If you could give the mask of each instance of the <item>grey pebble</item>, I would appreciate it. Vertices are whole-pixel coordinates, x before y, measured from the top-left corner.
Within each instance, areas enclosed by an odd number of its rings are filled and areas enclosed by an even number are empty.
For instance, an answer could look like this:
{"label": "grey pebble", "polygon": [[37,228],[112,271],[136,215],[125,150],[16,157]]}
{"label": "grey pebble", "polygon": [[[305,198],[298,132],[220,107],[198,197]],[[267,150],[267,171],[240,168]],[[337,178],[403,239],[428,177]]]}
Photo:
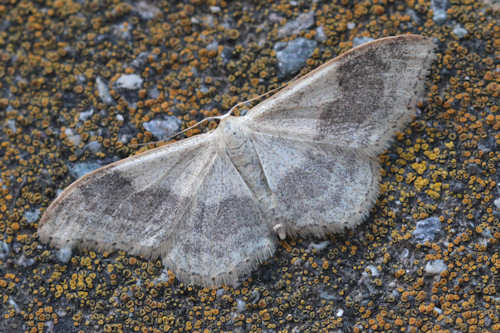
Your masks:
{"label": "grey pebble", "polygon": [[468,33],[468,31],[459,24],[457,24],[453,30],[452,32],[460,39],[464,38]]}
{"label": "grey pebble", "polygon": [[428,261],[425,267],[425,271],[426,273],[431,275],[435,275],[439,274],[447,269],[447,265],[445,264],[443,260],[439,259],[439,260]]}
{"label": "grey pebble", "polygon": [[309,12],[300,14],[295,20],[290,21],[278,30],[278,37],[280,38],[292,35],[300,32],[309,28],[314,25],[314,10]]}
{"label": "grey pebble", "polygon": [[143,81],[143,80],[139,75],[135,74],[123,74],[116,80],[115,85],[118,89],[136,90],[141,88]]}
{"label": "grey pebble", "polygon": [[72,249],[69,247],[63,247],[57,251],[56,256],[59,261],[63,263],[68,263],[72,255]]}
{"label": "grey pebble", "polygon": [[154,119],[148,122],[143,123],[143,127],[148,131],[152,133],[156,138],[160,140],[164,140],[178,132],[180,128],[181,123],[176,117],[172,116],[168,116],[161,119]]}
{"label": "grey pebble", "polygon": [[69,171],[72,176],[76,178],[79,178],[88,173],[102,166],[100,164],[96,162],[78,162],[80,163],[76,163],[69,167]]}
{"label": "grey pebble", "polygon": [[40,216],[40,210],[38,209],[33,209],[24,212],[24,216],[26,219],[28,223],[32,223],[36,221]]}
{"label": "grey pebble", "polygon": [[355,37],[353,40],[353,47],[355,47],[366,43],[374,40],[373,38],[369,37]]}
{"label": "grey pebble", "polygon": [[447,18],[447,14],[448,0],[431,0],[431,8],[433,11],[433,21],[438,24],[441,24],[445,22]]}
{"label": "grey pebble", "polygon": [[288,76],[297,72],[303,67],[306,61],[311,55],[316,47],[317,43],[316,41],[303,38],[298,38],[287,42],[279,42],[274,47],[278,62],[278,76],[281,78]]}
{"label": "grey pebble", "polygon": [[436,235],[441,232],[441,223],[438,217],[429,217],[429,218],[416,222],[416,227],[412,234],[414,239],[418,243],[424,243],[427,241],[431,242],[435,239]]}
{"label": "grey pebble", "polygon": [[109,105],[113,103],[113,99],[110,94],[109,91],[107,84],[103,79],[98,76],[96,79],[96,84],[99,96],[104,103]]}

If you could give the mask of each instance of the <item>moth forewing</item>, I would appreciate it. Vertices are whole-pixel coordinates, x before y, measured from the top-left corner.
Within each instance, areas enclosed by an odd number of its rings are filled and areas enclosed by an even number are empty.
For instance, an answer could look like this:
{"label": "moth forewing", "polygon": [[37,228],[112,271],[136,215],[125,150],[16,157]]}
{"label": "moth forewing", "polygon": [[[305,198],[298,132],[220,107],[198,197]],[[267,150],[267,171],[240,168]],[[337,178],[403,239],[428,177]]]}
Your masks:
{"label": "moth forewing", "polygon": [[[211,158],[214,147],[212,133],[200,135],[144,152],[99,168],[75,181],[62,192],[47,209],[40,220],[38,233],[41,240],[57,247],[74,246],[86,248],[112,250],[125,250],[133,254],[156,257],[160,255],[159,249],[163,244],[158,242],[165,232],[169,235],[162,242],[167,240],[191,199],[191,193],[205,170],[205,166]],[[154,233],[154,228],[160,221],[165,229]]]}
{"label": "moth forewing", "polygon": [[395,133],[406,125],[415,114],[414,110],[417,100],[423,97],[425,79],[434,56],[434,45],[431,39],[416,35],[403,35],[383,38],[361,45],[331,60],[299,79],[294,81],[281,91],[262,102],[248,112],[249,126],[257,132],[264,132],[299,140],[319,142],[357,149],[361,149],[373,156],[380,153],[384,150]]}

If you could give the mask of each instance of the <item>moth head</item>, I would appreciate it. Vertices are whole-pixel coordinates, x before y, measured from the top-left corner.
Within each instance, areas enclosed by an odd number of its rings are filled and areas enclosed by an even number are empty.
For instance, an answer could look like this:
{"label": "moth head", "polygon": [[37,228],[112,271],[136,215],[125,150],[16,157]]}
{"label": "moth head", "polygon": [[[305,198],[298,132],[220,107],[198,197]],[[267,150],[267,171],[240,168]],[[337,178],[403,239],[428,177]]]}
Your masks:
{"label": "moth head", "polygon": [[220,130],[221,130],[226,142],[229,141],[238,142],[244,140],[246,140],[247,136],[244,129],[245,125],[241,122],[245,119],[242,117],[229,116],[221,121],[219,125]]}

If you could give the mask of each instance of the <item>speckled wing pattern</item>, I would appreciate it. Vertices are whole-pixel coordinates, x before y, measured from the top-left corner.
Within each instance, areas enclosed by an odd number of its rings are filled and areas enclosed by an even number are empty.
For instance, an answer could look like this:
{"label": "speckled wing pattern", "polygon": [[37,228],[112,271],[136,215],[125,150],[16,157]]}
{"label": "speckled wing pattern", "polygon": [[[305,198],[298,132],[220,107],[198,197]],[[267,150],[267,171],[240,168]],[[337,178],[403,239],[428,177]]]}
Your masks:
{"label": "speckled wing pattern", "polygon": [[91,248],[109,251],[120,249],[149,258],[161,257],[164,263],[181,281],[206,286],[216,286],[224,283],[233,284],[274,253],[277,236],[310,234],[320,236],[357,225],[369,211],[378,193],[379,165],[374,157],[386,147],[391,137],[411,119],[416,101],[423,93],[423,80],[433,58],[433,44],[427,39],[412,34],[381,39],[358,47],[332,60],[253,108],[246,117],[229,117],[221,121],[216,130],[152,150],[103,167],[79,179],[62,192],[46,211],[39,224],[39,238],[53,246]]}

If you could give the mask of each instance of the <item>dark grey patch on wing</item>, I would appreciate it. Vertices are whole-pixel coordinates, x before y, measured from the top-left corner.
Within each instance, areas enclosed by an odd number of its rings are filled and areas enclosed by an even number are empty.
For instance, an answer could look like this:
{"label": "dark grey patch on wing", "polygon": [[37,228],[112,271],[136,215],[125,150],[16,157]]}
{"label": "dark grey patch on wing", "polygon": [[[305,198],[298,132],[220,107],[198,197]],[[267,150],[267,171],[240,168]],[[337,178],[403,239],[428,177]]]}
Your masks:
{"label": "dark grey patch on wing", "polygon": [[90,176],[90,177],[84,181],[86,183],[79,187],[82,197],[91,199],[95,198],[91,201],[106,196],[108,200],[110,194],[118,195],[121,193],[131,193],[134,189],[130,180],[123,176],[119,172],[113,171],[103,171],[105,172]]}
{"label": "dark grey patch on wing", "polygon": [[51,215],[55,216],[81,213],[80,214],[100,212],[115,208],[120,203],[113,199],[109,196],[117,196],[127,194],[134,189],[130,181],[116,172],[102,171],[104,172],[91,175],[82,181],[82,183],[61,200]]}
{"label": "dark grey patch on wing", "polygon": [[184,256],[176,260],[173,269],[176,273],[189,274],[191,279],[201,279],[205,284],[214,279],[218,279],[218,275],[227,275],[234,274],[233,278],[237,278],[240,271],[244,273],[263,256],[262,239],[268,237],[269,232],[256,203],[249,198],[241,197],[221,200],[218,204],[207,205],[202,201],[195,202],[189,210],[190,214],[188,218],[177,231],[174,247],[179,247]]}
{"label": "dark grey patch on wing", "polygon": [[[221,242],[225,241],[228,235],[237,235],[239,231],[244,228],[252,229],[262,227],[258,224],[263,220],[258,206],[251,199],[235,198],[222,200],[218,205],[213,205],[209,206],[202,202],[198,202],[191,209],[191,220],[193,223],[193,231],[200,234],[205,235],[210,239]],[[257,239],[260,238],[258,232],[256,235],[249,234],[245,237]]]}
{"label": "dark grey patch on wing", "polygon": [[122,199],[128,196],[135,191],[135,190],[130,180],[123,176],[118,172],[114,171],[106,172],[97,179],[89,180],[86,184],[80,187],[81,197],[80,209],[82,209],[87,212],[87,216],[86,220],[81,223],[86,225],[98,224],[107,216],[112,216],[113,213],[119,209]]}
{"label": "dark grey patch on wing", "polygon": [[341,98],[330,102],[323,106],[324,110],[320,115],[319,130],[318,138],[321,139],[333,133],[347,124],[351,126],[360,126],[376,110],[381,108],[380,102],[384,91],[384,79],[381,74],[390,69],[390,64],[383,61],[379,50],[369,49],[361,56],[351,56],[339,65],[336,72],[338,76],[337,81],[340,92]]}
{"label": "dark grey patch on wing", "polygon": [[[117,221],[121,221],[121,223],[117,223],[117,232],[136,234],[140,234],[144,238],[154,237],[156,233],[161,232],[165,233],[164,229],[168,222],[175,223],[174,218],[182,216],[183,207],[180,207],[181,198],[166,188],[161,188],[155,187],[134,193],[125,199],[121,201],[119,206],[113,212],[111,209],[105,213],[111,215]],[[144,228],[148,226],[147,230]]]}
{"label": "dark grey patch on wing", "polygon": [[168,222],[172,222],[173,217],[182,213],[183,209],[180,197],[170,191],[167,187],[155,186],[139,191],[135,189],[131,181],[117,171],[104,171],[103,174],[92,176],[59,203],[55,212],[55,216],[67,211],[64,223],[77,223],[85,232],[74,236],[81,240],[103,239],[99,233],[105,233],[116,236],[116,240],[136,242],[156,236],[159,232],[169,234],[164,229]]}
{"label": "dark grey patch on wing", "polygon": [[[352,181],[353,175],[353,171],[344,167],[343,165],[338,166],[335,160],[321,156],[317,156],[311,152],[308,152],[308,157],[309,163],[295,167],[283,178],[277,186],[276,194],[281,204],[285,205],[284,211],[297,212],[297,216],[292,216],[292,219],[300,219],[300,214],[308,212],[313,209],[317,209],[318,205],[315,199],[321,197],[324,193],[329,191],[331,184],[329,180],[333,177],[337,177],[343,179],[347,182]],[[339,205],[340,200],[343,195],[343,189],[338,189],[329,199],[329,205],[334,207]],[[300,209],[297,209],[297,205],[301,205]]]}

